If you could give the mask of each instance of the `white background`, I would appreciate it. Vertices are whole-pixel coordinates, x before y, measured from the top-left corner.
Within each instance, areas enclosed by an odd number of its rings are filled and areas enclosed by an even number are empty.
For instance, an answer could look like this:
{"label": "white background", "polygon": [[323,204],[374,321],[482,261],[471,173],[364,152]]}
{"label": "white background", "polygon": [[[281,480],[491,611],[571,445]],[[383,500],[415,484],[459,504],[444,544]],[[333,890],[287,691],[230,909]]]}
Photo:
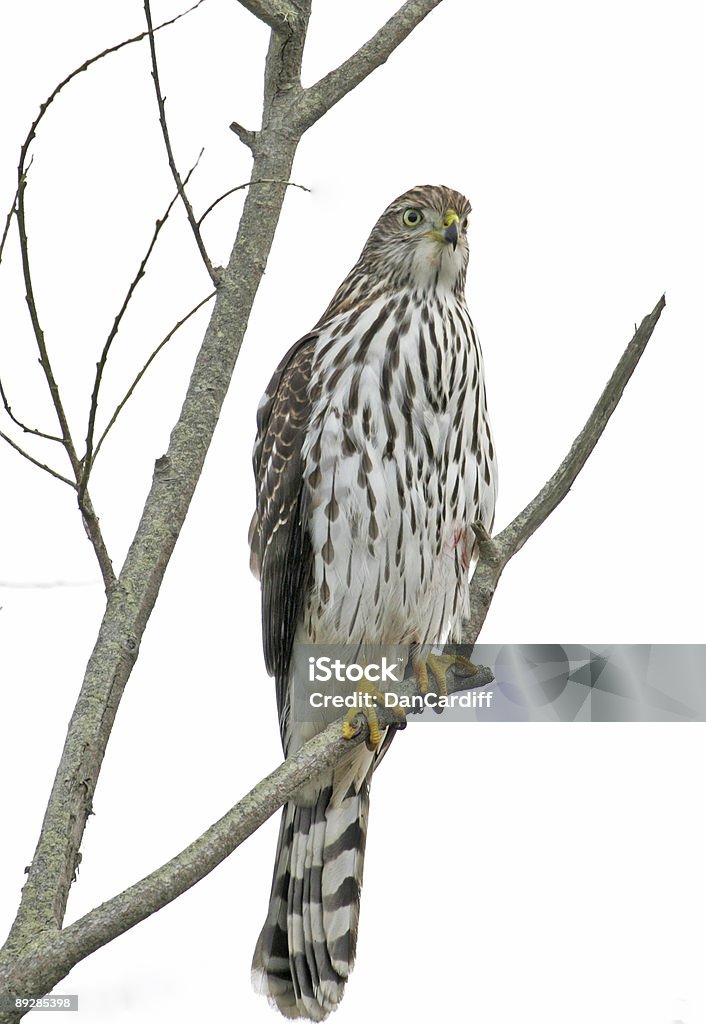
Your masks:
{"label": "white background", "polygon": [[[468,194],[473,205],[469,301],[483,345],[501,475],[497,525],[505,525],[551,474],[584,421],[634,328],[666,291],[667,309],[613,420],[567,500],[507,569],[481,638],[488,642],[699,643],[703,636],[704,239],[706,228],[703,13],[696,1],[470,4],[446,0],[386,64],[306,135],[292,177],[313,191],[290,190],[223,416],[115,725],[66,918],[72,920],[161,864],[208,826],[280,760],[272,687],[261,665],[258,586],[248,573],[246,537],[253,499],[250,459],[256,402],[283,351],[316,321],[388,201],[414,184],[443,182]],[[374,781],[358,961],[336,1024],[370,1018],[508,1024],[663,1024],[704,1022],[703,729],[702,725],[439,725],[408,729]],[[39,129],[27,195],[30,243],[40,315],[77,440],[82,442],[95,360],[152,231],[174,190],[162,148],[144,42],[110,58],[66,88]],[[43,475],[4,446],[0,448],[0,643],[2,820],[0,914],[9,927],[103,604],[99,575],[67,487]],[[197,888],[78,966],[56,991],[79,993],[83,1022],[277,1021],[248,985],[251,954],[267,905],[277,825],[274,818]],[[190,190],[196,212],[249,175],[249,155],[227,127],[232,119],[257,128],[267,31],[232,0],[211,0],[157,39],[176,159],[184,170],[207,148]],[[4,9],[0,34],[0,197],[10,207],[19,145],[40,104],[58,80],[87,57],[143,28],[142,5],[30,0]],[[207,317],[205,310],[162,354],[116,427],[96,467],[91,489],[114,561],[120,566],[148,489],[154,460],[164,452]],[[111,355],[101,400],[101,424],[161,336],[211,287],[177,207]],[[50,432],[56,429],[25,314],[14,231],[0,271],[0,372],[16,414]],[[314,5],[304,71],[307,85],[343,59],[395,10],[394,0]],[[215,263],[226,261],[243,199],[240,192],[209,218],[204,236]],[[67,472],[59,453],[40,441],[31,449]],[[155,0],[156,22],[181,9]]]}

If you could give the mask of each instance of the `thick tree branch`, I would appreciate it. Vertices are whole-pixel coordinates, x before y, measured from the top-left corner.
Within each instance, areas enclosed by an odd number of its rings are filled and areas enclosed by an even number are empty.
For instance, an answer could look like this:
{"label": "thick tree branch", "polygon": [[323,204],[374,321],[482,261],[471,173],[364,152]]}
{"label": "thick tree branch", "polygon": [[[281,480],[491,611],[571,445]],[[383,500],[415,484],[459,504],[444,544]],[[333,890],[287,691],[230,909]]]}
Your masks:
{"label": "thick tree branch", "polygon": [[645,317],[629,343],[585,425],[573,443],[569,452],[557,470],[537,495],[513,521],[492,540],[480,523],[475,528],[480,551],[480,556],[471,581],[471,614],[464,626],[462,639],[464,643],[475,644],[485,619],[502,572],[506,565],[564,498],[595,447],[619,401],[644,351],[665,306],[663,295],[651,313]]}
{"label": "thick tree branch", "polygon": [[278,34],[288,36],[300,25],[301,19],[300,11],[295,5],[284,0],[238,0],[243,6]]}
{"label": "thick tree branch", "polygon": [[152,66],[152,76],[158,105],[159,119],[170,169],[176,185],[178,193],[181,198],[200,254],[213,283],[217,287],[220,282],[220,273],[214,268],[206,250],[205,245],[190,202],[185,191],[185,183],[181,178],[175,161],[166,119],[164,100],[161,90],[156,53],[155,40],[151,14],[150,0],[144,0],[144,7],[148,28],[149,42]]}
{"label": "thick tree branch", "polygon": [[295,102],[292,112],[292,122],[302,133],[386,61],[395,50],[431,11],[440,4],[441,0],[407,0],[378,32],[341,65],[326,75],[318,82],[302,92]]}
{"label": "thick tree branch", "polygon": [[[29,952],[8,970],[0,972],[0,991],[25,996],[47,992],[81,960],[180,896],[212,871],[289,799],[299,786],[334,765],[369,736],[367,719],[361,713],[357,719],[358,731],[351,740],[342,737],[342,719],[334,722],[281,764],[202,835],[168,862],[135,884],[90,912],[60,932],[50,937],[35,951]],[[449,694],[490,686],[494,676],[489,669],[480,666],[474,675],[461,677],[449,672],[447,680]],[[382,708],[377,712],[381,726],[399,726],[401,720],[393,711]],[[404,698],[419,694],[416,680],[406,680],[394,690]]]}

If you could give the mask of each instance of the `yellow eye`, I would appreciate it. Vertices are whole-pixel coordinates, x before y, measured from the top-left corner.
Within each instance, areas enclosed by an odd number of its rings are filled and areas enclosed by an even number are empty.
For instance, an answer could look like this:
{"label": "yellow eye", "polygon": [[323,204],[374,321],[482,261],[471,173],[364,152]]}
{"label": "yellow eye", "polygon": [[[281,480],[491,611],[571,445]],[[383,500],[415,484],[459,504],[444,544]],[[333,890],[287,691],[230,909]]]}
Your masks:
{"label": "yellow eye", "polygon": [[415,227],[421,223],[423,219],[423,214],[418,208],[407,208],[403,214],[403,223],[409,227]]}

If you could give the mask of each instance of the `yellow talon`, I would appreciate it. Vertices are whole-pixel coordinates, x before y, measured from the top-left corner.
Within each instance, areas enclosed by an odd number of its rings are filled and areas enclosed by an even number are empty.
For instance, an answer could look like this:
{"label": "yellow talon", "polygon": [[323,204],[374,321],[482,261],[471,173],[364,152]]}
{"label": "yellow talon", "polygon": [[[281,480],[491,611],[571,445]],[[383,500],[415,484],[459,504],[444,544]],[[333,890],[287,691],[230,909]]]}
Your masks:
{"label": "yellow talon", "polygon": [[[355,692],[357,698],[355,706],[347,711],[342,727],[342,734],[345,739],[351,739],[359,732],[354,723],[358,715],[362,712],[368,724],[369,732],[367,743],[370,750],[377,748],[382,739],[382,732],[377,711],[377,704],[384,706],[384,694],[378,689],[367,681],[360,681]],[[401,718],[405,719],[404,712],[400,711]]]}
{"label": "yellow talon", "polygon": [[426,694],[429,690],[429,671],[434,678],[439,695],[444,696],[448,695],[447,672],[453,666],[458,666],[463,674],[470,675],[477,673],[478,669],[470,660],[460,655],[435,654],[429,653],[419,660],[414,669],[421,694]]}

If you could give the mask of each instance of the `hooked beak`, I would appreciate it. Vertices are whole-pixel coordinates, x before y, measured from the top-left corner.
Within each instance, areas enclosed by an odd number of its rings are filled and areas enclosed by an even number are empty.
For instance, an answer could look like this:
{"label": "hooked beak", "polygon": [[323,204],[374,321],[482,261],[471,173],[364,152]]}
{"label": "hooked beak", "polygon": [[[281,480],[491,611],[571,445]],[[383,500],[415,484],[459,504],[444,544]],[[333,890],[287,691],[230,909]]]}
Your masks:
{"label": "hooked beak", "polygon": [[456,212],[452,210],[448,210],[444,217],[443,222],[444,230],[442,234],[444,241],[451,244],[455,251],[458,241],[458,232],[459,218]]}

